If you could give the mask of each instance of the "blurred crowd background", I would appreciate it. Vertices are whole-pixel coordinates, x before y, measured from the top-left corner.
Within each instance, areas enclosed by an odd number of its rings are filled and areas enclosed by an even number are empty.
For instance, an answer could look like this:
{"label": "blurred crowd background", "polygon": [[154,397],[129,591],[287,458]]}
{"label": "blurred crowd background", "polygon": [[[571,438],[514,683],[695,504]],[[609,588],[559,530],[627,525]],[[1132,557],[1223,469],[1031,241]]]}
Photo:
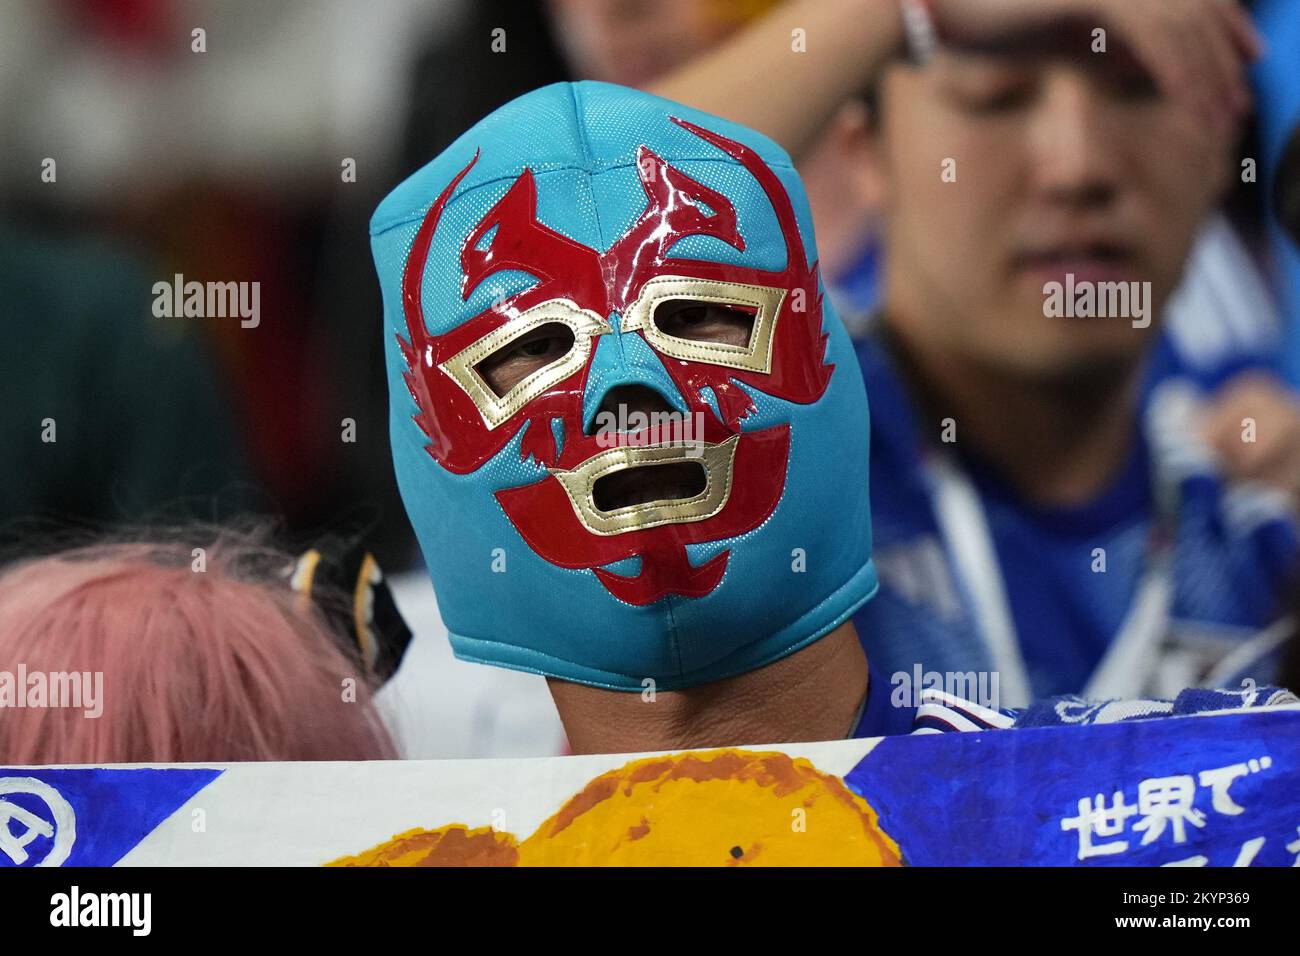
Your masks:
{"label": "blurred crowd background", "polygon": [[[774,6],[773,0],[139,0],[0,0],[0,366],[3,370],[0,524],[9,542],[67,523],[216,520],[253,511],[279,520],[292,540],[308,542],[325,529],[360,533],[389,574],[418,569],[419,554],[396,492],[389,455],[379,296],[369,253],[366,221],[380,198],[485,113],[526,90],[560,79],[593,78],[642,87]],[[1285,242],[1269,209],[1275,174],[1300,111],[1300,13],[1296,0],[1261,0],[1252,6],[1270,49],[1252,72],[1257,107],[1243,154],[1259,156],[1261,188],[1239,190],[1226,219],[1267,287],[1268,304],[1243,308],[1238,340],[1293,383],[1300,382],[1300,256]],[[878,291],[875,179],[853,153],[870,105],[846,102],[818,143],[796,159],[808,183],[830,291],[850,325],[871,309]],[[191,281],[260,281],[261,322],[247,329],[236,319],[155,318],[152,285],[178,274]],[[448,704],[466,727],[465,751],[484,751],[482,722],[512,719],[497,706],[488,716]],[[1258,302],[1257,280],[1229,275],[1216,294]],[[555,735],[521,703],[516,735]],[[56,422],[58,442],[41,440],[45,420]],[[413,652],[450,657],[443,641]],[[206,50],[193,49],[198,27]]]}

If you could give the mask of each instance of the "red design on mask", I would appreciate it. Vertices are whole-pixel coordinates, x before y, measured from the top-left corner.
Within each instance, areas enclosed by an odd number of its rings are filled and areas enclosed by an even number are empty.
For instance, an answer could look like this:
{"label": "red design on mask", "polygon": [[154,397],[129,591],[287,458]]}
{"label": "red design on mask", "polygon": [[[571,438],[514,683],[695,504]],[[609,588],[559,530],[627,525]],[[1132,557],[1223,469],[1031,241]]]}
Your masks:
{"label": "red design on mask", "polygon": [[[725,551],[699,567],[690,566],[684,545],[735,537],[748,531],[772,513],[782,493],[790,443],[788,424],[743,434],[737,445],[732,492],[723,510],[708,520],[663,526],[608,536],[593,535],[580,524],[559,482],[550,477],[529,485],[497,492],[497,499],[526,543],[551,563],[568,568],[592,568],[608,590],[620,599],[635,605],[648,604],[669,592],[695,598],[711,592],[723,577],[729,552]],[[599,566],[640,555],[641,572],[635,577],[616,575]]]}
{"label": "red design on mask", "polygon": [[[645,282],[664,274],[788,289],[775,325],[770,373],[751,372],[707,363],[665,359],[664,367],[693,413],[703,413],[705,442],[717,443],[739,433],[731,495],[725,507],[711,518],[604,536],[592,534],[578,520],[559,482],[550,475],[528,486],[500,491],[496,497],[521,535],[542,558],[561,567],[591,568],[614,595],[632,604],[648,604],[669,593],[697,597],[712,591],[722,579],[729,551],[696,568],[690,565],[684,545],[735,537],[758,526],[773,512],[784,487],[790,437],[788,424],[753,432],[741,432],[741,422],[755,407],[736,381],[797,404],[812,404],[824,393],[834,367],[823,363],[826,340],[816,266],[808,267],[791,202],[778,177],[751,148],[681,119],[673,121],[739,161],[762,187],[775,213],[786,247],[786,266],[778,272],[710,261],[670,258],[672,247],[687,236],[709,236],[744,251],[734,206],[725,196],[675,169],[644,145],[638,149],[638,174],[648,202],[642,214],[603,254],[537,221],[537,183],[527,168],[466,238],[460,252],[462,301],[490,276],[503,270],[519,270],[536,277],[538,283],[439,336],[427,333],[421,297],[426,259],[444,207],[478,158],[478,153],[435,200],[415,237],[403,276],[403,306],[410,341],[397,337],[408,368],[403,376],[419,410],[413,418],[428,438],[430,455],[452,473],[467,474],[495,456],[524,428],[520,451],[550,468],[571,469],[608,447],[584,432],[583,395],[591,362],[494,429],[488,429],[472,399],[438,366],[528,308],[562,297],[605,318],[634,302]],[[599,566],[640,555],[641,573],[630,578],[612,574]],[[563,424],[563,449],[557,449],[550,423],[557,418]],[[721,420],[704,398],[705,389],[716,397]]]}

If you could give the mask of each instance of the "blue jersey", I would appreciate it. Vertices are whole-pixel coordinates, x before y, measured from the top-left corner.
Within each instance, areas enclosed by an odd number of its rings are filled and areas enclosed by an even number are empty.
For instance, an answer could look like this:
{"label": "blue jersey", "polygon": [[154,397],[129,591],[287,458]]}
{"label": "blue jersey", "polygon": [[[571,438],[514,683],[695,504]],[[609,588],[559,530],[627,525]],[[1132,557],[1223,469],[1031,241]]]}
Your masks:
{"label": "blue jersey", "polygon": [[1300,552],[1287,496],[1257,487],[1227,487],[1217,478],[1206,450],[1195,442],[1194,411],[1201,385],[1179,372],[1165,344],[1155,356],[1127,463],[1095,500],[1073,508],[1032,506],[956,443],[946,446],[923,437],[912,402],[879,339],[867,338],[857,348],[871,406],[870,480],[879,593],[853,617],[873,671],[884,674],[990,673],[999,680],[997,699],[1013,707],[1058,694],[1084,693],[1091,697],[1172,696],[1189,685],[1235,686],[1246,677],[1262,684],[1275,679],[1278,653],[1290,627],[1279,619]]}
{"label": "blue jersey", "polygon": [[1172,699],[1087,700],[1074,694],[1043,699],[1025,708],[989,707],[937,687],[925,687],[901,696],[899,680],[885,681],[882,673],[871,666],[867,697],[851,735],[855,739],[954,732],[968,732],[1033,727],[1078,726],[1170,717],[1201,716],[1241,710],[1300,707],[1300,699],[1282,687],[1247,685],[1240,690],[1185,689]]}

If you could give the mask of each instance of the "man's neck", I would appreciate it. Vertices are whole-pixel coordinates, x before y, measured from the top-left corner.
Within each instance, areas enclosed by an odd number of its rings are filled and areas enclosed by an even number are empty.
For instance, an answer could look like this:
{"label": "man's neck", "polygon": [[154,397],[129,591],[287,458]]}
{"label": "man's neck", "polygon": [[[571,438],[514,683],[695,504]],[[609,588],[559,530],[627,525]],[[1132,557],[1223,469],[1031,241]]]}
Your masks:
{"label": "man's neck", "polygon": [[1069,506],[1087,502],[1102,492],[1121,472],[1133,447],[1140,365],[1103,377],[1052,380],[1041,377],[1020,376],[970,360],[946,350],[929,348],[896,332],[890,332],[891,347],[901,375],[920,406],[927,435],[936,442],[946,438],[945,419],[951,419],[954,447],[985,463],[1028,501],[1047,506]]}
{"label": "man's neck", "polygon": [[687,690],[651,693],[611,691],[548,678],[549,686],[574,753],[620,753],[842,739],[848,736],[867,691],[867,660],[851,622],[846,622],[827,635],[799,651],[758,670]]}

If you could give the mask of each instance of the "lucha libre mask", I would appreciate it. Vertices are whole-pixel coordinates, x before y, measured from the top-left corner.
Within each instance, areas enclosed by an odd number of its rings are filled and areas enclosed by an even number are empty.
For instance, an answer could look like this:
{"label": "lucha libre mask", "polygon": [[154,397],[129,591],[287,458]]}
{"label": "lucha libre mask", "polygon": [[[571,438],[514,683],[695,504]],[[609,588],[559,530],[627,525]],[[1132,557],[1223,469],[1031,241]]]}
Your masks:
{"label": "lucha libre mask", "polygon": [[633,90],[587,82],[544,87],[499,108],[389,195],[371,219],[372,246],[383,291],[393,454],[401,495],[418,536],[456,656],[612,689],[682,688],[753,670],[802,648],[836,627],[874,593],[867,483],[868,418],[864,388],[846,333],[821,293],[807,199],[787,156],[770,141],[745,128]]}

